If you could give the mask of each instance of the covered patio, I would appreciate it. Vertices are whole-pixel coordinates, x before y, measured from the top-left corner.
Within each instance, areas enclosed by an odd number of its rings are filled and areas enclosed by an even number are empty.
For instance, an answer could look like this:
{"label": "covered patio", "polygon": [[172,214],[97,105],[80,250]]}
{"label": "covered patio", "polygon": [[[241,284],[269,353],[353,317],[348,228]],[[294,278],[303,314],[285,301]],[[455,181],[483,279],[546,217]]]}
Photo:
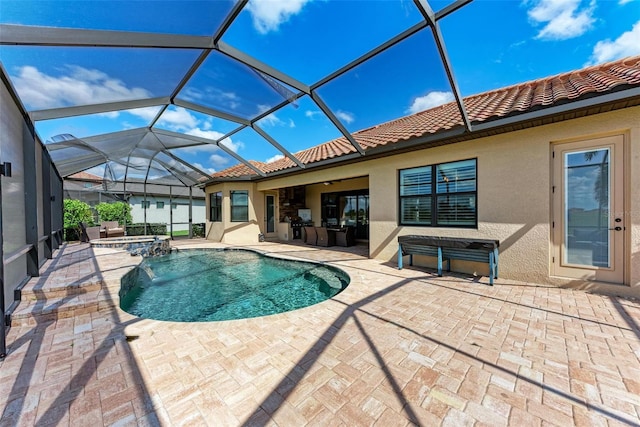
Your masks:
{"label": "covered patio", "polygon": [[[41,276],[27,286],[36,300],[70,282],[80,296],[96,295],[95,305],[87,299],[73,317],[56,310],[53,297],[43,305],[48,314],[32,317],[9,329],[7,358],[0,363],[0,402],[2,425],[329,425],[637,425],[640,420],[640,370],[637,365],[640,330],[640,304],[636,301],[535,284],[506,281],[492,288],[482,279],[452,274],[439,278],[429,269],[403,269],[367,258],[362,246],[329,250],[303,245],[263,242],[249,248],[290,258],[320,261],[341,268],[351,276],[351,283],[341,294],[318,305],[291,312],[259,318],[194,325],[138,319],[117,308],[117,279],[140,261],[124,252],[91,248],[83,244],[64,244],[43,267]],[[172,242],[181,248],[227,246],[202,240]],[[60,293],[60,307],[76,297]]]}

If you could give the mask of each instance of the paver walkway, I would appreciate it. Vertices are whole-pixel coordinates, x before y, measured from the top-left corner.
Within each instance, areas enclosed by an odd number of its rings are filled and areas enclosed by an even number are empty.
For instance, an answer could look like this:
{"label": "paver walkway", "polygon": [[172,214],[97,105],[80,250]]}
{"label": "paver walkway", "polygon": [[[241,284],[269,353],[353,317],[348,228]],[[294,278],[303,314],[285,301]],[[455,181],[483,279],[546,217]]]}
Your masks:
{"label": "paver walkway", "polygon": [[[0,426],[27,425],[255,425],[300,426],[508,425],[519,426],[554,425],[640,425],[640,302],[500,279],[490,288],[485,280],[451,274],[438,279],[431,271],[407,268],[399,271],[393,265],[371,260],[355,253],[264,242],[253,247],[262,251],[328,262],[345,270],[353,278],[348,288],[329,301],[293,312],[247,320],[192,324],[139,320],[115,308],[10,328],[8,337],[9,355],[0,365]],[[132,266],[132,256],[101,255],[84,262],[120,274]],[[221,245],[181,241],[181,247]]]}

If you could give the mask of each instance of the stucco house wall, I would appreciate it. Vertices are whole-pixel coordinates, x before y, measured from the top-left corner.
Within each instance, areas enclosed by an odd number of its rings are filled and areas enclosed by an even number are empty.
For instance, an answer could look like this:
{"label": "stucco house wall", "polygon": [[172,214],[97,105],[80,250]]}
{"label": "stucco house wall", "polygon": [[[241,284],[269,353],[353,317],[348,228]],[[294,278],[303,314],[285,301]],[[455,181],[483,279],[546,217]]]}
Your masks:
{"label": "stucco house wall", "polygon": [[[264,180],[254,183],[233,183],[234,188],[243,189],[251,188],[256,211],[263,209],[263,191],[296,185],[307,185],[307,206],[313,210],[313,218],[317,226],[320,218],[320,194],[327,191],[322,182],[358,177],[367,177],[370,200],[370,231],[369,252],[371,257],[394,262],[397,252],[397,237],[401,235],[417,234],[494,239],[500,240],[500,278],[535,283],[552,283],[558,285],[579,285],[576,281],[551,276],[552,156],[552,144],[619,134],[624,136],[626,167],[625,173],[626,251],[626,285],[615,285],[584,283],[585,287],[640,296],[640,198],[637,190],[640,186],[640,106],[535,127],[443,146],[398,154],[361,162]],[[398,225],[398,170],[407,168],[460,160],[477,157],[477,187],[478,221],[477,229],[437,227],[410,227]],[[257,230],[263,225],[258,221],[253,228],[235,226],[234,240],[256,242]],[[469,273],[487,274],[486,265],[453,261],[453,270]],[[418,264],[430,265],[432,259],[416,259]],[[231,183],[211,185],[206,192]]]}
{"label": "stucco house wall", "polygon": [[[168,231],[172,215],[173,225],[173,231],[184,231],[189,229],[189,199],[173,197],[174,198],[148,195],[146,199],[149,203],[149,207],[146,213],[146,223],[166,223]],[[132,196],[129,200],[132,218],[134,223],[145,223],[145,212],[142,204],[145,199],[145,196]],[[205,223],[205,204],[203,199],[198,199],[194,198],[192,201],[192,223]],[[157,202],[165,203],[162,208],[158,208]],[[170,201],[177,206],[172,208]]]}
{"label": "stucco house wall", "polygon": [[[231,182],[207,186],[205,190],[206,196],[206,202],[207,218],[205,235],[207,239],[232,244],[250,244],[258,242],[258,235],[262,232],[264,211],[264,195],[256,190],[256,183],[242,182]],[[248,191],[249,203],[249,216],[247,222],[232,222],[230,219],[230,211],[231,207],[230,198],[231,191],[241,191],[243,190]],[[209,217],[210,207],[210,194],[220,191],[223,193],[222,206],[222,222],[211,222]]]}

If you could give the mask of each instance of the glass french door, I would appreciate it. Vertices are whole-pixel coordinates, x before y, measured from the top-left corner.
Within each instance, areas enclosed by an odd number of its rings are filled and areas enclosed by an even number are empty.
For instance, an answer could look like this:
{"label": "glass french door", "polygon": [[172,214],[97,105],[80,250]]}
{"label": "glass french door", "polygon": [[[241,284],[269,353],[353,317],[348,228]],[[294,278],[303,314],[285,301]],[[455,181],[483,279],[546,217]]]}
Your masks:
{"label": "glass french door", "polygon": [[266,216],[265,220],[266,224],[265,225],[266,234],[274,234],[276,231],[276,216],[275,199],[274,195],[267,194],[265,203],[266,207],[265,212]]}
{"label": "glass french door", "polygon": [[623,180],[623,136],[612,136],[596,139],[572,143],[559,144],[554,147],[554,210],[553,229],[554,251],[552,262],[554,275],[566,277],[620,283],[624,282],[624,240],[625,230]]}

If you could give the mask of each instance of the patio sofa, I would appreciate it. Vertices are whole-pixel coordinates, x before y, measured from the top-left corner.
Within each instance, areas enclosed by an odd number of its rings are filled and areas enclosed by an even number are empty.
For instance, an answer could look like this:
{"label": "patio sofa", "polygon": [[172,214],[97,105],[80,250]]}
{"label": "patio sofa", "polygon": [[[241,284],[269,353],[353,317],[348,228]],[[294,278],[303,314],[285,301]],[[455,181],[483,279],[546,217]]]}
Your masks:
{"label": "patio sofa", "polygon": [[125,232],[124,228],[119,225],[117,221],[106,221],[101,223],[101,235],[104,231],[105,237],[119,237],[124,236]]}

